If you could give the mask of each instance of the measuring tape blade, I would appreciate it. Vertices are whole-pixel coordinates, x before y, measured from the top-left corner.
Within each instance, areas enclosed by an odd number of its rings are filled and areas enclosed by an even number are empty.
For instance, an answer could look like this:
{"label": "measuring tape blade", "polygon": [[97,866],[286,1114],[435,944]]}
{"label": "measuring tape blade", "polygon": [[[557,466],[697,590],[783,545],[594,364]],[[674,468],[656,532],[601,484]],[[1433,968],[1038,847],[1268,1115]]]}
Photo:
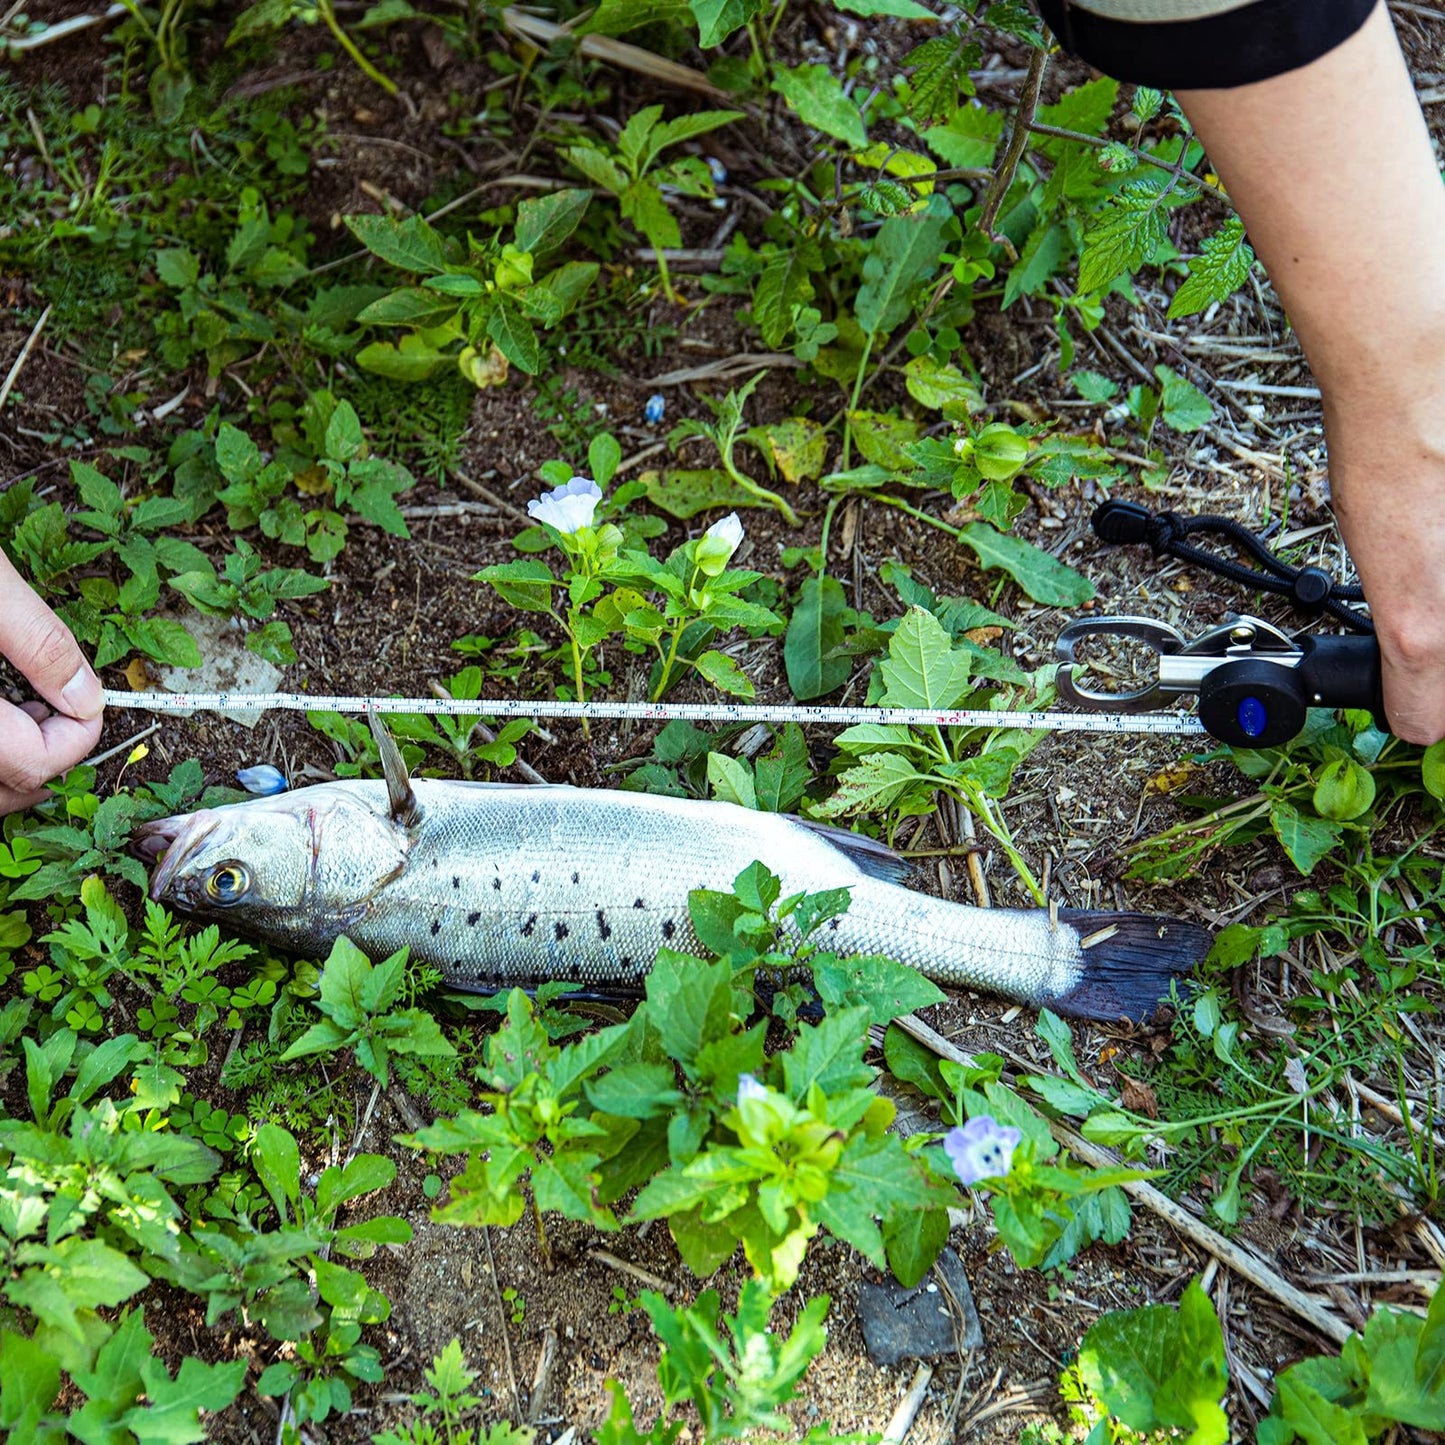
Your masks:
{"label": "measuring tape blade", "polygon": [[424,698],[395,698],[235,692],[189,693],[128,692],[106,689],[104,697],[106,707],[170,714],[284,711],[469,716],[499,718],[715,722],[720,723],[793,723],[844,726],[864,724],[1024,729],[1105,734],[1201,734],[1205,728],[1196,716],[1166,713],[1078,713],[873,707],[847,707],[801,704],[671,703]]}

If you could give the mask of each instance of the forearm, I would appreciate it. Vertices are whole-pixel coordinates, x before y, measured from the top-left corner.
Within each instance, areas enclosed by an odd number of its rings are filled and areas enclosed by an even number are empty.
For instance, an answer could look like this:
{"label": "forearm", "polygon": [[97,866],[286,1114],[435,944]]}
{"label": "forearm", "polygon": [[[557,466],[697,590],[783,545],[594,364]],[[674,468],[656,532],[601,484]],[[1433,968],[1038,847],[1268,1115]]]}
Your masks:
{"label": "forearm", "polygon": [[1261,82],[1232,89],[1185,91],[1177,95],[1242,216],[1326,395],[1352,405],[1388,404],[1399,394],[1414,366],[1434,366],[1445,347],[1445,194],[1425,124],[1384,3],[1350,39],[1314,63]]}

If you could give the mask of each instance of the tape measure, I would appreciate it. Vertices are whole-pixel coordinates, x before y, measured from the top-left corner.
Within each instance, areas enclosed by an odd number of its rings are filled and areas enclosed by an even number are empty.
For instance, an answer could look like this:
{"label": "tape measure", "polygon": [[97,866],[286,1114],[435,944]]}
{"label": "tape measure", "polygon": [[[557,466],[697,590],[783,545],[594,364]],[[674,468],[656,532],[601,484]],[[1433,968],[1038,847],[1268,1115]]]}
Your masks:
{"label": "tape measure", "polygon": [[106,689],[104,695],[106,707],[169,714],[287,711],[357,714],[413,714],[499,718],[712,722],[725,724],[788,723],[845,726],[861,724],[1019,729],[1102,734],[1157,734],[1198,735],[1206,730],[1197,717],[1181,713],[1044,712],[876,707],[846,707],[802,704],[673,703],[426,698],[395,698],[247,692],[174,693],[134,692]]}

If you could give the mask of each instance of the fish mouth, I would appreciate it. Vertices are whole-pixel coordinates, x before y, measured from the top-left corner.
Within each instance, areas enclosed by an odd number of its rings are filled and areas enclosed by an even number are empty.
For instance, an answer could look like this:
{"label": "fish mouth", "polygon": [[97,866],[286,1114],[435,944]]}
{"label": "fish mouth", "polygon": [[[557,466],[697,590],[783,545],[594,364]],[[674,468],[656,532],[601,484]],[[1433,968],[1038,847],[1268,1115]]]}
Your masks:
{"label": "fish mouth", "polygon": [[131,837],[130,849],[134,856],[155,869],[151,878],[149,893],[152,900],[161,901],[184,863],[197,847],[216,827],[214,810],[206,809],[189,815],[177,815],[151,821],[140,826]]}

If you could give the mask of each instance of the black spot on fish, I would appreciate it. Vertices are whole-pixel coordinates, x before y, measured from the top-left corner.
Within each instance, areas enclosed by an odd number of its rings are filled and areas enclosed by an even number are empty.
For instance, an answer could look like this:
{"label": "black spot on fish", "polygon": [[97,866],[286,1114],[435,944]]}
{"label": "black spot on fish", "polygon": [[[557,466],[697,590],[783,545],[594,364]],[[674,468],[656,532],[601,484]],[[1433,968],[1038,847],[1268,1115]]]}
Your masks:
{"label": "black spot on fish", "polygon": [[599,934],[600,938],[605,941],[611,937],[612,931],[611,925],[607,922],[604,910],[598,909],[596,915]]}
{"label": "black spot on fish", "polygon": [[538,884],[541,880],[540,870],[533,870],[531,877],[531,881]]}
{"label": "black spot on fish", "polygon": [[565,923],[559,921],[554,924],[554,935],[557,942],[561,942],[567,938],[569,933],[569,929]]}
{"label": "black spot on fish", "polygon": [[633,906],[634,909],[644,909],[646,905],[641,897],[635,899]]}
{"label": "black spot on fish", "polygon": [[501,891],[503,886],[500,876],[498,876],[493,878],[492,887],[494,891]]}
{"label": "black spot on fish", "polygon": [[580,883],[580,873],[577,871],[573,871],[571,875],[571,882],[575,885]]}
{"label": "black spot on fish", "polygon": [[467,915],[467,922],[469,926],[475,927],[479,921],[480,915],[480,911],[473,911]]}
{"label": "black spot on fish", "polygon": [[440,929],[440,920],[432,920],[430,932],[433,937],[438,936]]}
{"label": "black spot on fish", "polygon": [[461,885],[460,879],[459,875],[453,875],[452,880],[452,886],[454,890],[459,890]]}
{"label": "black spot on fish", "polygon": [[535,913],[530,914],[520,931],[522,937],[530,937],[536,924],[538,915]]}
{"label": "black spot on fish", "polygon": [[662,932],[665,939],[670,940],[674,937],[676,930],[676,925],[675,921],[671,919],[663,920],[662,928]]}

